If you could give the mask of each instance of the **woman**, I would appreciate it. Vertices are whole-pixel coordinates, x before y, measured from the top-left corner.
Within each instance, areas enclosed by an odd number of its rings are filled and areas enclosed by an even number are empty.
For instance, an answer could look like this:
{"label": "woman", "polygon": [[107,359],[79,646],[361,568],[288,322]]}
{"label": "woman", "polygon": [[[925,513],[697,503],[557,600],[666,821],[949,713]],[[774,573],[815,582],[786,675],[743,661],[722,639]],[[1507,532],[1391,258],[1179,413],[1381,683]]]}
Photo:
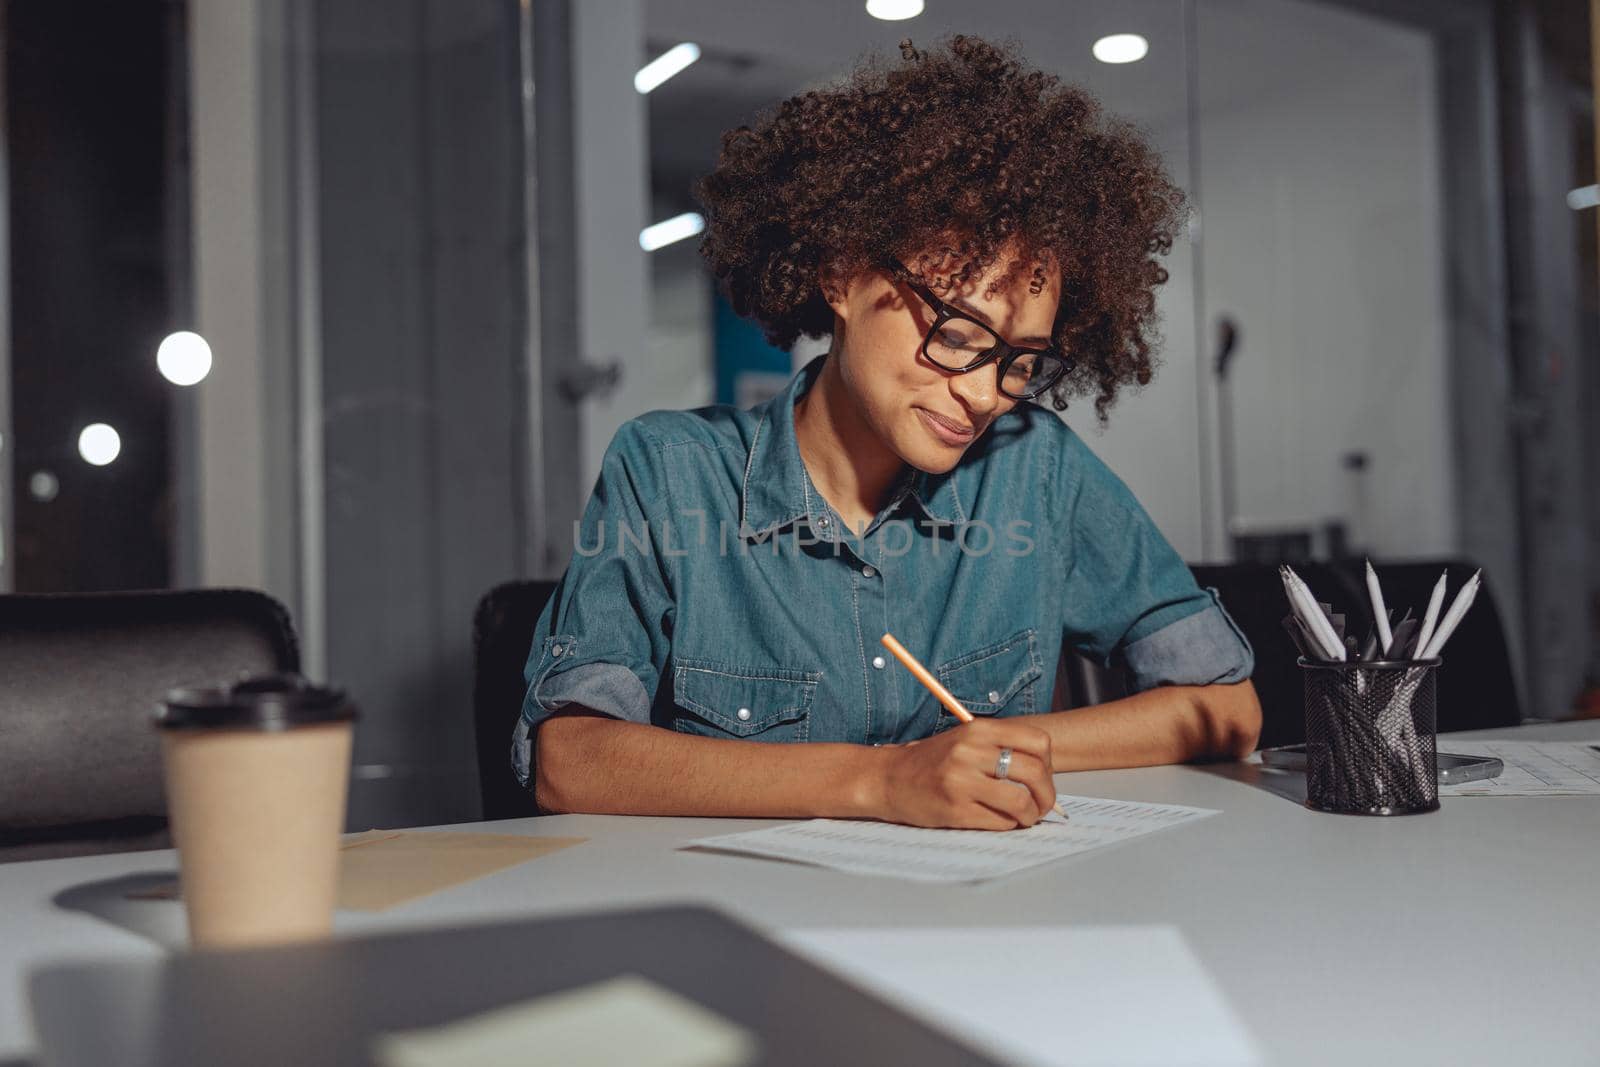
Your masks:
{"label": "woman", "polygon": [[[900,66],[863,68],[838,87],[791,98],[757,124],[725,134],[719,166],[699,186],[709,224],[702,249],[739,313],[757,319],[774,345],[790,347],[800,335],[831,336],[831,347],[772,401],[747,411],[654,412],[623,425],[607,453],[566,574],[539,622],[513,760],[545,811],[765,817],[867,817],[925,826],[1003,829],[1030,826],[1054,805],[1052,772],[1243,756],[1254,748],[1260,721],[1249,646],[1121,484],[1041,400],[1095,392],[1102,420],[1121,386],[1150,380],[1154,295],[1183,205],[1150,149],[1128,128],[1102,120],[1094,101],[980,39],[957,37],[933,52],[902,44]],[[1127,663],[1137,695],[1091,708],[1052,712],[1054,670],[1062,644]],[[878,645],[885,631],[902,640],[978,718],[960,725]]]}

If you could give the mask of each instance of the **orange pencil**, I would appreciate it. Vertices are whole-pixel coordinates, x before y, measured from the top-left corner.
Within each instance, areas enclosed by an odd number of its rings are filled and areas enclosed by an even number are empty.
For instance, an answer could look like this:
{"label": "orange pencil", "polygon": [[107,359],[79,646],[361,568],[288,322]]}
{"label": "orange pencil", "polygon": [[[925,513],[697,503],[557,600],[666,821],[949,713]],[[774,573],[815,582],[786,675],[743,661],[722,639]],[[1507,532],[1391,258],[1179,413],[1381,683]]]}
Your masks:
{"label": "orange pencil", "polygon": [[[974,722],[974,715],[952,694],[891,634],[885,632],[879,642],[893,654],[900,663],[962,723]],[[1057,802],[1052,810],[1064,819],[1069,818]]]}

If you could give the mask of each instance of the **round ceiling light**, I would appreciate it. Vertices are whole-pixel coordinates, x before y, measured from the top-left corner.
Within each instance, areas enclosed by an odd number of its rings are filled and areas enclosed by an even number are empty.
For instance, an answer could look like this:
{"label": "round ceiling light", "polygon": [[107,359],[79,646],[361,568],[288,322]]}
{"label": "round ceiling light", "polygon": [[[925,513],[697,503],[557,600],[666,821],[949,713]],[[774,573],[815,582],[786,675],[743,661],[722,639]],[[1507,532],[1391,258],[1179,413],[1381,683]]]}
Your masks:
{"label": "round ceiling light", "polygon": [[1092,53],[1097,60],[1110,64],[1124,64],[1139,61],[1147,55],[1149,47],[1145,37],[1135,34],[1116,34],[1100,38],[1092,45]]}
{"label": "round ceiling light", "polygon": [[924,12],[924,0],[866,0],[865,8],[868,14],[875,18],[886,21],[899,21],[916,17]]}

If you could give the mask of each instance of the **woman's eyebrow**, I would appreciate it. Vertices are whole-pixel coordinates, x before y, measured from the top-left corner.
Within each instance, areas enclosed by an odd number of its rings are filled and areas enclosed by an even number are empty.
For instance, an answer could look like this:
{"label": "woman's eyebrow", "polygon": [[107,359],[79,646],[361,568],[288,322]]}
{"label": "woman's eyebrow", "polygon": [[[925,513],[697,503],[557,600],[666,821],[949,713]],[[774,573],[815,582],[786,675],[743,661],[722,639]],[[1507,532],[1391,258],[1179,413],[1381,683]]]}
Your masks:
{"label": "woman's eyebrow", "polygon": [[[962,311],[987,326],[998,335],[1000,331],[984,313],[961,298],[947,298],[943,302]],[[1039,348],[1049,347],[1051,341],[1050,337],[1032,336],[1015,343],[1018,347]]]}

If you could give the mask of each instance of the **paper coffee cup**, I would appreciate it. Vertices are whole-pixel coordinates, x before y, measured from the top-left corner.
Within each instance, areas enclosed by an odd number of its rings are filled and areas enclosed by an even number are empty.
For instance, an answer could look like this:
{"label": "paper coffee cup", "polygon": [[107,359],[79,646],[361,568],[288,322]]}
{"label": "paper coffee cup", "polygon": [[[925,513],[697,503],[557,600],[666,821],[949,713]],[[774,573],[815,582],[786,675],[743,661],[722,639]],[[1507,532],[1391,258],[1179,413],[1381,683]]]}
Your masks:
{"label": "paper coffee cup", "polygon": [[248,678],[227,688],[191,688],[171,691],[155,715],[161,732],[169,817],[180,860],[181,881],[192,945],[207,948],[272,944],[326,937],[330,933],[338,883],[339,844],[344,820],[355,711],[340,690],[315,687],[294,674]]}

